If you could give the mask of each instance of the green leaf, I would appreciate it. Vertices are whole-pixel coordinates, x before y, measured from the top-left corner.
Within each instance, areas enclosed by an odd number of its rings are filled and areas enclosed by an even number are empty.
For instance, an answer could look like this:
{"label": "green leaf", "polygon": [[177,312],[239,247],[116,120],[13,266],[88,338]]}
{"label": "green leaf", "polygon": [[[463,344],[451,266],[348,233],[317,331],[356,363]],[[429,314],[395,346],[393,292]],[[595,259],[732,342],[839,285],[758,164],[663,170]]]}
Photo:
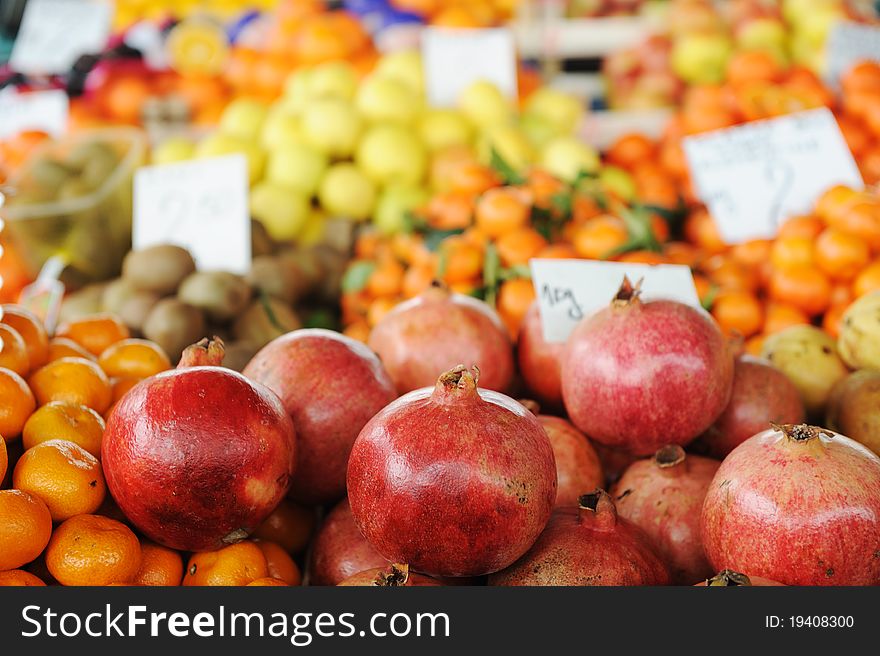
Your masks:
{"label": "green leaf", "polygon": [[465,231],[461,229],[435,230],[432,229],[425,232],[425,246],[432,252],[437,252],[444,240],[448,237],[461,234]]}
{"label": "green leaf", "polygon": [[490,243],[486,249],[484,260],[483,273],[483,278],[484,286],[482,291],[484,300],[489,304],[494,306],[496,301],[499,281],[499,276],[501,269],[501,265],[497,250],[494,244]]}
{"label": "green leaf", "polygon": [[504,281],[521,278],[531,279],[531,271],[529,266],[524,264],[519,264],[503,269],[500,273],[500,278]]}
{"label": "green leaf", "polygon": [[344,273],[341,285],[343,292],[350,293],[356,293],[362,291],[365,287],[370,276],[376,268],[376,263],[369,261],[357,261],[352,263]]}
{"label": "green leaf", "polygon": [[317,308],[306,315],[303,322],[304,328],[322,328],[330,330],[339,330],[339,323],[338,319],[333,312],[325,308]]}
{"label": "green leaf", "polygon": [[270,324],[277,330],[282,333],[287,332],[285,328],[281,325],[274,312],[270,300],[269,294],[262,290],[259,295],[259,299],[263,309],[266,314]]}
{"label": "green leaf", "polygon": [[701,300],[701,304],[703,308],[707,311],[711,311],[713,305],[721,289],[716,285],[712,284],[710,287],[704,299]]}
{"label": "green leaf", "polygon": [[504,160],[494,147],[492,147],[490,157],[490,166],[499,176],[504,184],[511,185],[519,185],[525,183],[525,178]]}

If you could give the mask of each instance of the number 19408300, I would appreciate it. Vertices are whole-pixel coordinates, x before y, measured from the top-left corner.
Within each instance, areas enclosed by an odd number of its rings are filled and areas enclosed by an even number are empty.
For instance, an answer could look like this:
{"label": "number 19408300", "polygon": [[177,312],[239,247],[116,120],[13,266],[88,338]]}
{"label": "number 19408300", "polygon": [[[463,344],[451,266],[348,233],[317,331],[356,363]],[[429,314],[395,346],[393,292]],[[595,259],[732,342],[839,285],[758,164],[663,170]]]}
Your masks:
{"label": "number 19408300", "polygon": [[854,616],[827,616],[823,615],[791,616],[787,618],[773,615],[769,615],[765,617],[765,628],[782,628],[786,627],[795,628],[852,628],[854,625]]}

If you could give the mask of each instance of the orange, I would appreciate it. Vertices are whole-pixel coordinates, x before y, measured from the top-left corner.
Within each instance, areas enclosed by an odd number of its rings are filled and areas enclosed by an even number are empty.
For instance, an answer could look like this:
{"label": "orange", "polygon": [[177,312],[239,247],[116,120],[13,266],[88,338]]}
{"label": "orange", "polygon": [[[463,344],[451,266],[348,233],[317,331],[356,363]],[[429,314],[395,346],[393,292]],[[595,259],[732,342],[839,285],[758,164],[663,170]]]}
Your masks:
{"label": "orange", "polygon": [[114,404],[119,400],[133,387],[139,383],[142,379],[138,378],[117,378],[112,380],[112,403]]}
{"label": "orange", "polygon": [[765,309],[765,315],[764,324],[762,332],[767,335],[770,335],[781,331],[791,326],[797,325],[810,324],[809,317],[800,309],[792,305],[784,303],[768,303]]}
{"label": "orange", "polygon": [[589,220],[575,230],[572,241],[575,249],[580,257],[588,259],[601,259],[610,255],[614,250],[623,246],[628,241],[628,233],[623,223],[619,218],[608,215],[604,215]]}
{"label": "orange", "polygon": [[661,264],[668,263],[667,259],[662,253],[641,249],[629,251],[620,255],[615,258],[616,261],[623,262],[647,264]]}
{"label": "orange", "polygon": [[269,516],[262,523],[253,534],[254,538],[278,544],[287,552],[298,553],[304,550],[307,545],[315,526],[315,515],[312,509],[294,503],[288,500],[282,500]]}
{"label": "orange", "polygon": [[814,263],[813,244],[812,240],[804,237],[783,237],[776,240],[771,249],[770,260],[774,268],[785,268],[795,266],[810,266]]}
{"label": "orange", "polygon": [[126,338],[112,344],[98,356],[98,364],[109,377],[117,377],[145,378],[170,369],[172,365],[168,357],[158,345],[148,340],[132,338]]}
{"label": "orange", "polygon": [[23,376],[27,375],[30,369],[27,346],[23,338],[19,332],[7,324],[0,323],[0,366],[13,371]]}
{"label": "orange", "polygon": [[833,280],[847,281],[852,279],[868,264],[870,257],[870,252],[868,247],[862,240],[855,236],[833,228],[828,228],[817,239],[815,245],[816,265]]}
{"label": "orange", "polygon": [[267,567],[270,577],[279,579],[292,586],[301,585],[302,579],[299,568],[288,553],[276,543],[263,541],[259,541],[254,543],[259,547],[266,559]]}
{"label": "orange", "polygon": [[11,490],[0,490],[0,571],[18,568],[38,557],[48,543],[52,532],[52,519],[46,504],[39,498],[21,490],[13,489]]}
{"label": "orange", "polygon": [[5,440],[0,436],[0,482],[1,484],[7,472],[8,462],[8,454]]}
{"label": "orange", "polygon": [[55,337],[68,337],[95,356],[98,356],[112,344],[130,337],[129,329],[115,316],[108,314],[95,314],[63,324],[56,330]]}
{"label": "orange", "polygon": [[39,444],[25,451],[15,466],[13,473],[13,487],[30,493],[42,499],[49,508],[53,521],[61,522],[75,515],[93,513],[101,506],[107,491],[100,463],[95,457],[74,443],[65,440],[53,439]]}
{"label": "orange", "polygon": [[441,262],[446,262],[443,266],[442,279],[449,284],[453,284],[468,281],[481,274],[483,267],[483,254],[482,249],[466,241],[460,237],[448,237],[441,246]]}
{"label": "orange", "polygon": [[699,209],[690,213],[684,222],[684,233],[687,241],[698,246],[709,254],[714,254],[723,252],[727,249],[727,245],[722,238],[714,220],[706,210]]}
{"label": "orange", "polygon": [[0,572],[0,587],[41,587],[46,585],[40,578],[26,571],[17,569]]}
{"label": "orange", "polygon": [[455,191],[438,193],[430,199],[426,209],[429,223],[432,227],[442,230],[453,230],[466,228],[471,224],[474,208],[473,198],[471,194]]}
{"label": "orange", "polygon": [[758,286],[758,277],[755,271],[740,264],[731,257],[724,255],[717,255],[703,263],[703,267],[710,280],[722,291],[743,291],[754,292]]}
{"label": "orange", "polygon": [[848,116],[837,116],[838,123],[847,145],[857,160],[861,160],[865,151],[870,147],[872,139],[872,135],[859,119]]}
{"label": "orange", "polygon": [[822,231],[825,227],[823,219],[818,216],[808,215],[801,215],[792,217],[782,223],[777,234],[777,239],[795,238],[810,239],[815,239]]}
{"label": "orange", "polygon": [[880,260],[875,260],[863,269],[857,276],[853,282],[852,287],[852,294],[856,299],[866,294],[876,290],[880,290]]}
{"label": "orange", "polygon": [[140,566],[131,583],[138,585],[157,586],[179,586],[183,577],[183,561],[181,555],[176,551],[152,542],[145,541],[141,545],[141,561]]}
{"label": "orange", "polygon": [[828,219],[829,225],[855,236],[866,242],[870,249],[874,252],[880,252],[880,201],[867,197],[863,200],[857,200],[844,209],[839,215]]}
{"label": "orange", "polygon": [[527,278],[513,278],[503,282],[499,288],[497,302],[497,309],[509,329],[511,335],[515,338],[529,308],[535,299],[535,291],[531,280]]}
{"label": "orange", "polygon": [[467,161],[450,170],[448,180],[451,191],[462,192],[468,194],[480,194],[500,184],[500,180],[494,170],[476,162]]}
{"label": "orange", "polygon": [[429,265],[414,265],[407,270],[402,279],[402,290],[404,298],[413,298],[429,287],[435,276],[433,267]]}
{"label": "orange", "polygon": [[844,94],[849,94],[856,91],[880,91],[880,65],[873,61],[864,60],[857,63],[852,66],[845,72],[841,76],[840,82]]}
{"label": "orange", "polygon": [[857,191],[844,185],[835,185],[823,192],[816,201],[815,210],[817,215],[826,221],[831,222],[836,220],[843,215],[852,204],[858,200],[862,195]]}
{"label": "orange", "polygon": [[36,403],[33,393],[23,378],[13,371],[0,367],[0,408],[0,435],[7,440],[15,439],[20,435],[26,422],[36,407]]}
{"label": "orange", "polygon": [[827,277],[817,268],[806,266],[793,266],[788,268],[774,270],[771,276],[769,292],[772,299],[779,301],[789,303],[802,310],[809,316],[816,316],[826,310],[830,303],[831,286]]}
{"label": "orange", "polygon": [[696,266],[700,258],[701,254],[695,246],[685,242],[669,242],[663,246],[663,252],[669,262],[675,264],[683,264],[692,267]]}
{"label": "orange", "polygon": [[404,267],[394,259],[388,258],[377,266],[370,275],[367,280],[366,287],[367,292],[375,297],[384,296],[392,296],[400,293],[401,289],[404,272]]}
{"label": "orange", "polygon": [[2,316],[0,322],[9,326],[16,330],[24,339],[28,355],[30,369],[35,369],[46,363],[48,359],[48,335],[40,319],[34,314],[22,306],[7,304],[2,306]]}
{"label": "orange", "polygon": [[101,446],[105,423],[99,414],[87,406],[58,402],[51,402],[37,409],[26,421],[22,434],[22,441],[25,449],[29,449],[40,443],[57,439],[73,442],[100,460]]}
{"label": "orange", "polygon": [[378,324],[394,307],[401,302],[401,299],[396,297],[381,297],[374,300],[369,306],[367,314],[367,323],[372,327]]}
{"label": "orange", "polygon": [[246,584],[246,587],[286,587],[290,585],[280,579],[272,577],[263,577]]}
{"label": "orange", "polygon": [[495,245],[502,264],[507,267],[528,264],[529,260],[537,255],[541,250],[547,246],[547,241],[544,237],[531,227],[523,227],[506,233],[498,238]]}
{"label": "orange", "polygon": [[269,577],[267,561],[261,549],[254,542],[244,541],[214,551],[195,553],[189,559],[183,581],[183,586],[244,586],[256,579]]}
{"label": "orange", "polygon": [[343,334],[356,340],[365,343],[367,342],[371,329],[368,323],[364,320],[358,320],[358,321],[351,323],[343,329]]}
{"label": "orange", "polygon": [[30,376],[28,382],[39,404],[43,405],[52,401],[63,401],[68,403],[85,405],[102,414],[109,406],[112,400],[112,387],[104,371],[94,362],[83,358],[69,357],[53,361],[39,369]]}
{"label": "orange", "polygon": [[67,338],[56,338],[50,340],[49,344],[48,359],[49,362],[65,357],[80,357],[95,360],[94,356],[78,344],[72,340]]}
{"label": "orange", "polygon": [[762,329],[763,321],[763,308],[759,300],[752,294],[748,292],[735,291],[733,292],[723,292],[716,297],[712,305],[711,313],[726,334],[738,334],[745,338],[751,337]]}
{"label": "orange", "polygon": [[510,188],[502,187],[488,190],[478,199],[475,210],[476,225],[491,238],[498,238],[527,224],[529,217],[529,208],[520,195]]}
{"label": "orange", "polygon": [[141,76],[127,75],[112,79],[99,88],[100,100],[104,110],[109,117],[117,121],[127,123],[139,123],[143,106],[151,94],[148,83]]}
{"label": "orange", "polygon": [[776,82],[781,78],[783,71],[776,57],[764,50],[741,50],[730,57],[727,63],[726,76],[727,82],[735,87],[756,82]]}
{"label": "orange", "polygon": [[839,337],[843,315],[848,308],[848,305],[833,305],[823,314],[822,329],[832,337],[836,339]]}
{"label": "orange", "polygon": [[657,153],[656,145],[647,137],[639,133],[629,133],[620,137],[611,145],[606,154],[606,158],[609,163],[627,169],[632,169],[641,163],[655,160]]}
{"label": "orange", "polygon": [[56,528],[46,550],[45,557],[48,570],[59,583],[66,586],[89,586],[131,582],[138,571],[141,559],[141,548],[136,536],[125,524],[100,515],[84,514],[71,517]]}
{"label": "orange", "polygon": [[756,269],[769,260],[773,244],[772,240],[755,239],[750,240],[734,245],[731,249],[730,254],[733,259],[744,266],[751,269]]}
{"label": "orange", "polygon": [[546,246],[537,253],[535,257],[550,259],[577,259],[578,257],[577,253],[572,245],[567,243],[558,243],[556,244],[550,244]]}

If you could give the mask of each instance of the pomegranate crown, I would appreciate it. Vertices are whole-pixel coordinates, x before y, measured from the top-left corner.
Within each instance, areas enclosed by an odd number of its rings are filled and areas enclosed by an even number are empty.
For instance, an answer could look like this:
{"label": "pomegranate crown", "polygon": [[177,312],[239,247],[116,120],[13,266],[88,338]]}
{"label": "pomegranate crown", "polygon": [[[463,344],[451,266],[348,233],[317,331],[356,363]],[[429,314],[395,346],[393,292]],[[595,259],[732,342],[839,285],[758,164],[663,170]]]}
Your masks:
{"label": "pomegranate crown", "polygon": [[638,301],[641,294],[641,289],[644,278],[639,278],[634,286],[627,275],[624,275],[621,285],[612,301],[612,306],[626,306]]}
{"label": "pomegranate crown", "polygon": [[670,468],[680,464],[686,460],[686,454],[684,450],[680,445],[674,444],[670,444],[662,447],[656,451],[653,458],[656,465],[662,468]]}
{"label": "pomegranate crown", "polygon": [[803,424],[778,424],[774,422],[770,422],[770,426],[775,430],[782,433],[788,440],[795,442],[808,442],[822,436],[829,438],[835,438],[835,433],[825,428]]}
{"label": "pomegranate crown", "polygon": [[176,368],[183,368],[201,366],[221,366],[225,353],[225,346],[223,341],[219,337],[215,336],[211,338],[203,338],[198,342],[189,346],[185,349]]}
{"label": "pomegranate crown", "polygon": [[746,575],[729,569],[724,569],[715,576],[706,580],[706,587],[727,587],[750,586],[752,585],[750,578]]}
{"label": "pomegranate crown", "polygon": [[388,567],[380,571],[376,576],[372,585],[379,587],[394,587],[405,586],[409,578],[409,568],[408,564],[394,563]]}

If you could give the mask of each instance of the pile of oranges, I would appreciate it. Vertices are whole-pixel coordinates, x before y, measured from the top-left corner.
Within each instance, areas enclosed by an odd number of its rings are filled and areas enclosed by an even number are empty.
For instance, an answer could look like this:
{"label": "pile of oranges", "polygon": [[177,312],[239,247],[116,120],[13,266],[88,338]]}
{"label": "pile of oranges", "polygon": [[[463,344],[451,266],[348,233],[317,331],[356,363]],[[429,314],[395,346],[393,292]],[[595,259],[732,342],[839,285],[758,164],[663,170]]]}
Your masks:
{"label": "pile of oranges", "polygon": [[153,342],[130,338],[127,328],[112,315],[94,315],[61,326],[51,338],[38,318],[26,309],[15,305],[3,305],[0,321],[0,509],[0,585],[113,585],[300,585],[300,569],[293,557],[305,548],[314,525],[313,513],[284,500],[248,541],[207,553],[186,555],[139,537],[108,494],[101,466],[101,446],[105,424],[115,402],[138,381],[172,367],[165,353]]}

